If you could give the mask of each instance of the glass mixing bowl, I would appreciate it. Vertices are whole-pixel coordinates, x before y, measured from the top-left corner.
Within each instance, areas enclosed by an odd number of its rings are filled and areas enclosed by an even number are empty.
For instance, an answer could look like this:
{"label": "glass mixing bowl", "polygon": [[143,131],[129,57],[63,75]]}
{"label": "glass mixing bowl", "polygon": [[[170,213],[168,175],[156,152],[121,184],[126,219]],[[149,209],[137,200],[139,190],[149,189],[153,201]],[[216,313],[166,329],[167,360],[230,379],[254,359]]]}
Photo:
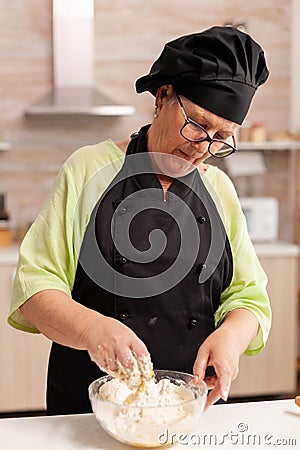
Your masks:
{"label": "glass mixing bowl", "polygon": [[120,442],[139,447],[156,447],[165,445],[169,446],[175,444],[178,440],[179,435],[186,434],[194,431],[200,417],[203,412],[207,396],[207,385],[203,382],[199,385],[191,384],[193,376],[189,374],[174,371],[160,370],[154,371],[157,382],[162,379],[168,379],[172,383],[178,386],[183,386],[189,390],[192,394],[191,399],[178,404],[163,406],[150,406],[131,404],[117,404],[99,398],[98,394],[100,387],[112,379],[110,375],[99,378],[90,384],[89,389],[89,396],[92,408],[96,419],[105,431]]}

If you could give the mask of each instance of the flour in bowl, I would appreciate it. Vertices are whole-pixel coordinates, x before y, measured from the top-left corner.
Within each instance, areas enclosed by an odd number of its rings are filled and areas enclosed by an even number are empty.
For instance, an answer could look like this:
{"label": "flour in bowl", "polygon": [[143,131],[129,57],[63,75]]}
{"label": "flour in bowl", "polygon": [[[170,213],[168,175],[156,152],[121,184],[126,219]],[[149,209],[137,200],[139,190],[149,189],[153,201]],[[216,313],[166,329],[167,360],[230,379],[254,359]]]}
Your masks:
{"label": "flour in bowl", "polygon": [[[119,441],[132,445],[146,447],[162,447],[158,437],[167,430],[171,434],[187,433],[193,430],[203,410],[207,391],[196,386],[190,384],[193,379],[193,375],[181,374],[174,372],[168,375],[167,371],[159,371],[148,381],[144,382],[143,389],[137,391],[135,387],[129,387],[127,383],[115,378],[108,378],[102,382],[98,379],[99,385],[94,396],[91,396],[92,407],[96,418],[103,428],[111,435]],[[132,400],[128,405],[128,397],[134,393]]]}
{"label": "flour in bowl", "polygon": [[[150,407],[174,405],[178,405],[194,399],[194,395],[192,391],[185,386],[184,383],[176,384],[172,383],[169,379],[165,378],[157,382],[154,377],[145,384],[143,389],[131,404],[133,406],[145,406]],[[98,395],[99,399],[107,401],[120,405],[124,405],[128,396],[132,394],[132,390],[124,383],[116,379],[112,379],[100,387]]]}

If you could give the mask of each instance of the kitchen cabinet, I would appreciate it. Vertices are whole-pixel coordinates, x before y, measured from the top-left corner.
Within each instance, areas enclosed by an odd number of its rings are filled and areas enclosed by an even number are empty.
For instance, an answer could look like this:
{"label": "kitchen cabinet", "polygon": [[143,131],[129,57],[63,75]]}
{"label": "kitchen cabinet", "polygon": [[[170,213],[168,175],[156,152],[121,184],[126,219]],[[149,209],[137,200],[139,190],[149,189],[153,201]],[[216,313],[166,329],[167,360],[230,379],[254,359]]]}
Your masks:
{"label": "kitchen cabinet", "polygon": [[263,267],[268,276],[268,288],[273,314],[273,320],[268,342],[264,350],[258,356],[241,356],[239,377],[232,383],[230,397],[242,397],[295,394],[297,385],[298,311],[298,286],[299,252],[298,246],[289,244],[270,244],[256,245],[256,250]]}
{"label": "kitchen cabinet", "polygon": [[0,359],[1,363],[0,376],[0,412],[19,411],[41,410],[45,409],[45,389],[47,365],[50,343],[47,339],[40,335],[26,333],[11,328],[7,323],[7,316],[10,303],[12,282],[16,268],[18,251],[18,248],[4,248],[0,250],[0,284],[1,288],[0,305]]}

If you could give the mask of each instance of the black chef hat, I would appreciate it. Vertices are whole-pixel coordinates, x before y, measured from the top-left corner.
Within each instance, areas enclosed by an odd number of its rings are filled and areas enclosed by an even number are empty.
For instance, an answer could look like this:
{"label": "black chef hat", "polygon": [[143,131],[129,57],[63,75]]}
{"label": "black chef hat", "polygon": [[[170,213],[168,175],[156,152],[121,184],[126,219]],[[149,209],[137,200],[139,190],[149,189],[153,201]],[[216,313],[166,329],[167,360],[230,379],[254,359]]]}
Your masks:
{"label": "black chef hat", "polygon": [[177,93],[183,95],[191,101],[208,110],[231,121],[241,124],[246,116],[256,89],[267,80],[269,73],[267,68],[263,49],[247,34],[232,27],[215,26],[202,32],[183,36],[166,44],[160,56],[154,63],[149,73],[136,81],[136,89],[138,93],[149,91],[155,96],[158,88],[163,85],[172,84]]}

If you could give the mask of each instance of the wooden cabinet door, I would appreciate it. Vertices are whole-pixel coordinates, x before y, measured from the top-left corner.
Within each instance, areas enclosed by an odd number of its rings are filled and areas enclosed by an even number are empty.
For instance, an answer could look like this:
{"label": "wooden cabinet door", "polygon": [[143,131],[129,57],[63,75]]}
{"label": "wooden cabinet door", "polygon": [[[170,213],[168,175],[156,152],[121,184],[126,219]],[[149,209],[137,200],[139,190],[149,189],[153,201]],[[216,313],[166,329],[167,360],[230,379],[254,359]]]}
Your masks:
{"label": "wooden cabinet door", "polygon": [[7,323],[7,317],[10,303],[12,282],[15,271],[15,266],[0,266],[0,284],[1,288],[0,297],[0,362],[1,366],[0,371],[0,412],[18,411],[41,410],[45,409],[45,394],[46,376],[50,341],[41,335],[27,333],[13,329]]}
{"label": "wooden cabinet door", "polygon": [[291,394],[295,394],[297,383],[297,337],[298,323],[298,257],[273,257],[260,257],[261,263],[268,276],[268,288],[273,315],[272,328],[265,348],[258,356],[242,356],[240,362],[240,371],[238,377],[232,384],[230,397]]}

